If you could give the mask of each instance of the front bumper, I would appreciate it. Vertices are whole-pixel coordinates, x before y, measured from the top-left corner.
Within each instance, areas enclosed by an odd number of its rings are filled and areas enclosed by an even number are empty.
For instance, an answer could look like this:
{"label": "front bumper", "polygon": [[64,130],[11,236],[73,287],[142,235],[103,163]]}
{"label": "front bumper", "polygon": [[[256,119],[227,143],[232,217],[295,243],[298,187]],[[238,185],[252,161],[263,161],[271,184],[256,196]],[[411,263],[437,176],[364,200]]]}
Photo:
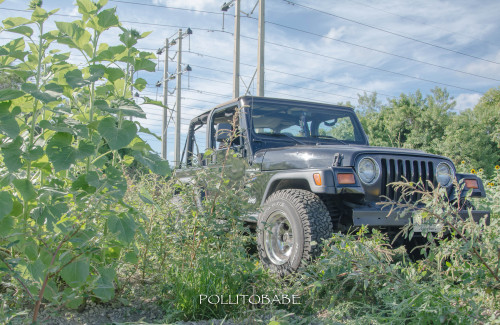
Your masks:
{"label": "front bumper", "polygon": [[[352,210],[353,226],[361,226],[363,225],[381,227],[400,227],[409,223],[412,216],[412,214],[399,209],[393,209],[391,212],[390,208],[370,207],[357,207]],[[478,210],[472,210],[471,214],[475,222],[480,222],[481,219],[486,218],[486,224],[489,225],[490,215],[490,211]],[[459,216],[464,220],[469,217],[469,211],[465,210],[459,211]]]}

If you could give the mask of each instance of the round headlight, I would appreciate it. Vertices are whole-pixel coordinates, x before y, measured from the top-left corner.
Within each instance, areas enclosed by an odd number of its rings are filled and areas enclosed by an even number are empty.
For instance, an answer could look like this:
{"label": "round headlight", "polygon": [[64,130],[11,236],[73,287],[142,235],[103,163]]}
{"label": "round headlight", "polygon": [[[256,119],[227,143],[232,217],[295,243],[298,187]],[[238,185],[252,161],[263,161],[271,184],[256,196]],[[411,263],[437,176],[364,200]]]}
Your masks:
{"label": "round headlight", "polygon": [[445,162],[442,162],[438,164],[436,171],[436,178],[440,185],[444,187],[445,187],[449,186],[452,182],[454,177],[454,171],[450,164],[449,164]]}
{"label": "round headlight", "polygon": [[359,161],[357,171],[358,171],[358,175],[363,183],[367,184],[371,184],[375,182],[380,174],[380,171],[377,163],[374,159],[370,158],[364,158]]}

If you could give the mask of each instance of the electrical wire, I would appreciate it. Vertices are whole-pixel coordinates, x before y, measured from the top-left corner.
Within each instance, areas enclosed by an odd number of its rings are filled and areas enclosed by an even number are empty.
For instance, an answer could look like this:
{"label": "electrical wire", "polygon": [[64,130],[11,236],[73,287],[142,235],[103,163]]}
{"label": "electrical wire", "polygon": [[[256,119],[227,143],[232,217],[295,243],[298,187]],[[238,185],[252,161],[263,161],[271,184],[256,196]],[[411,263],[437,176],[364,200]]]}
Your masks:
{"label": "electrical wire", "polygon": [[500,63],[483,58],[462,52],[451,49],[435,44],[417,39],[413,37],[408,36],[371,25],[352,19],[348,18],[338,15],[326,11],[311,7],[295,2],[288,0],[281,0],[288,4],[304,8],[337,18],[377,30],[393,35],[410,40],[423,44],[444,50],[472,58],[499,65]]}

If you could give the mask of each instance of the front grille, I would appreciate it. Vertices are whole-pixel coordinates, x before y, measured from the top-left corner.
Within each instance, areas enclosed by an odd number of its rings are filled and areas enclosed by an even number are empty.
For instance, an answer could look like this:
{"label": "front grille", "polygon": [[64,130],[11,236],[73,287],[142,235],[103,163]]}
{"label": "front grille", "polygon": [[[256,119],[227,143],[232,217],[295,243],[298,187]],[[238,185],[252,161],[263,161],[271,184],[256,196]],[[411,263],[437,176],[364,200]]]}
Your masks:
{"label": "front grille", "polygon": [[[381,164],[381,195],[385,196],[391,200],[396,201],[401,200],[401,190],[396,190],[389,184],[393,182],[397,182],[406,180],[415,183],[421,181],[427,190],[429,180],[434,185],[434,164],[432,161],[415,159],[389,159],[383,158],[380,160]],[[413,196],[402,198],[406,201],[416,201],[421,198],[416,194],[411,195]]]}

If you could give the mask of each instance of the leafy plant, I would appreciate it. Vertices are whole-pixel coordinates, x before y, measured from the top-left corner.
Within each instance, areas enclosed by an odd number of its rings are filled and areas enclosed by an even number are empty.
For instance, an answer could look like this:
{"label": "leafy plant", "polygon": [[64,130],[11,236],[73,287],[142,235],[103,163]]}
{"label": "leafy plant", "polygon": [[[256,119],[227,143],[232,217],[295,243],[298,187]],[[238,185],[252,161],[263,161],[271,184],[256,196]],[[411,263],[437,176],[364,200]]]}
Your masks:
{"label": "leafy plant", "polygon": [[[131,100],[130,86],[132,82],[128,72],[132,66],[135,71],[154,71],[154,55],[135,49],[136,41],[148,35],[122,28],[114,8],[104,9],[107,1],[77,0],[77,6],[82,18],[71,22],[56,22],[57,30],[45,31],[46,23],[58,10],[48,12],[37,5],[33,5],[31,19],[13,17],[3,20],[2,32],[16,33],[22,36],[0,47],[0,70],[21,79],[21,88],[0,89],[0,278],[22,288],[33,305],[33,321],[37,320],[41,304],[48,303],[76,307],[90,296],[106,301],[113,298],[116,278],[117,255],[129,256],[124,260],[133,261],[133,256],[126,254],[140,225],[138,212],[123,201],[128,186],[124,168],[135,160],[162,176],[169,174],[168,163],[156,156],[137,133],[149,131],[126,117],[146,117],[142,109]],[[111,46],[99,41],[102,35],[112,29],[120,31],[120,45]],[[79,52],[84,60],[84,67],[68,62],[73,52]],[[142,91],[146,82],[138,77],[132,86]],[[54,48],[56,44],[67,46],[71,51],[63,52]]]}

